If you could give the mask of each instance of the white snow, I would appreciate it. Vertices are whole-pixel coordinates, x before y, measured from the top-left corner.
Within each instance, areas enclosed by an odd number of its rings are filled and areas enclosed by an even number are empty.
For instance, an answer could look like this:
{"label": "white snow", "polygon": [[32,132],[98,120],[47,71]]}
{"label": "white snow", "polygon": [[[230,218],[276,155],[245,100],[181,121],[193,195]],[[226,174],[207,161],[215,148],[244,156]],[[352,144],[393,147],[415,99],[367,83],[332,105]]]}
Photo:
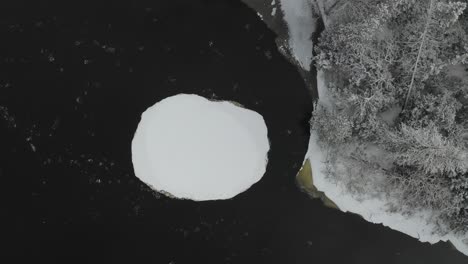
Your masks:
{"label": "white snow", "polygon": [[[390,212],[388,207],[389,197],[367,196],[367,197],[362,194],[354,194],[349,192],[342,182],[336,182],[326,176],[325,170],[326,150],[319,147],[316,133],[312,130],[306,159],[309,159],[312,167],[313,180],[314,184],[318,190],[323,192],[329,198],[344,212],[352,212],[360,215],[366,220],[373,223],[384,225],[418,239],[422,242],[436,243],[440,241],[449,241],[460,251],[468,256],[468,233],[464,236],[457,236],[451,233],[444,235],[434,233],[436,229],[435,225],[430,221],[431,212],[415,212],[414,215],[407,216],[397,212]],[[327,89],[326,84],[323,79],[323,73],[319,72],[317,77],[318,79],[319,102],[325,102],[326,106],[330,102],[326,93]]]}
{"label": "white snow", "polygon": [[385,122],[389,125],[393,125],[396,119],[401,112],[402,111],[402,107],[398,105],[394,105],[385,111],[381,113],[380,112],[380,116],[384,122]]}
{"label": "white snow", "polygon": [[324,74],[323,70],[317,70],[317,90],[319,97],[319,102],[324,106],[331,110],[332,106],[332,105],[328,91],[325,81]]}
{"label": "white snow", "polygon": [[273,7],[272,9],[271,16],[275,16],[276,12],[276,7]]}
{"label": "white snow", "polygon": [[138,178],[156,190],[166,192],[178,198],[195,200],[199,201],[206,200],[229,199],[246,190],[261,179],[266,169],[269,144],[266,125],[261,115],[255,112],[226,101],[211,101],[197,95],[180,94],[165,99],[150,107],[143,113],[132,143],[132,158],[135,174]]}
{"label": "white snow", "polygon": [[282,10],[284,14],[284,18],[288,27],[289,33],[289,44],[292,54],[304,70],[310,70],[310,66],[312,59],[313,45],[312,38],[312,34],[315,30],[315,26],[316,22],[312,12],[312,5],[310,0],[280,0]]}
{"label": "white snow", "polygon": [[467,83],[468,83],[468,71],[466,70],[468,67],[468,66],[461,64],[455,64],[457,65],[452,65],[448,67],[447,68],[447,72],[449,76],[451,76],[459,78],[463,81]]}

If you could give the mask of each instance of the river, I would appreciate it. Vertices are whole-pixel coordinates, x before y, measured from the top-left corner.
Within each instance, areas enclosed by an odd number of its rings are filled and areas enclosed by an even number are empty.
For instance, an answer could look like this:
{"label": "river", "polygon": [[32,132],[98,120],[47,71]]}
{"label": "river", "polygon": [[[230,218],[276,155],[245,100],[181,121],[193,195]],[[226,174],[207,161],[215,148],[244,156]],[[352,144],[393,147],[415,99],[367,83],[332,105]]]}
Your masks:
{"label": "river", "polygon": [[[35,261],[45,260],[64,263],[71,260],[136,263],[147,261],[154,263],[404,263],[466,263],[466,258],[446,244],[428,245],[379,225],[369,224],[356,215],[342,213],[310,198],[296,186],[295,176],[303,161],[309,137],[308,121],[312,110],[311,94],[297,69],[277,51],[274,34],[259,18],[255,12],[239,1],[216,0],[170,1],[140,2],[120,1],[72,4],[61,1],[50,1],[26,5],[10,2],[2,4],[0,20],[0,101],[3,117],[0,121],[0,174],[5,180],[4,191],[9,232],[4,235],[10,243],[6,249],[9,254],[33,256]],[[209,98],[234,101],[262,114],[268,127],[271,146],[267,171],[261,181],[231,200],[204,202],[171,199],[153,192],[134,176],[130,156],[130,143],[142,112],[159,100],[178,93],[195,93]]]}

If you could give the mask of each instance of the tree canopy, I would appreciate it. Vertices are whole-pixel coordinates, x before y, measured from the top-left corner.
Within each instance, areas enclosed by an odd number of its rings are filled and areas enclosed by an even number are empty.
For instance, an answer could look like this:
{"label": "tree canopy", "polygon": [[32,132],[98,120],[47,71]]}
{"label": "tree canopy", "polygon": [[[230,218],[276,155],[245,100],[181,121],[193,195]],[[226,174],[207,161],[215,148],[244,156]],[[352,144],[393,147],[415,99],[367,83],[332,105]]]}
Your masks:
{"label": "tree canopy", "polygon": [[332,108],[317,105],[311,127],[318,132],[319,138],[336,149],[345,144],[374,144],[389,153],[388,157],[393,165],[392,169],[386,171],[390,183],[404,194],[401,202],[413,208],[420,207],[432,209],[440,213],[437,219],[444,222],[451,230],[468,230],[468,80],[452,76],[450,72],[454,66],[468,64],[467,3],[460,1],[436,0],[360,0],[353,4],[366,12],[362,16],[350,5],[344,12],[353,12],[357,15],[343,15],[344,19],[331,24],[322,34],[316,49],[317,53],[315,59],[317,66],[333,77],[329,85],[329,94],[333,103]]}

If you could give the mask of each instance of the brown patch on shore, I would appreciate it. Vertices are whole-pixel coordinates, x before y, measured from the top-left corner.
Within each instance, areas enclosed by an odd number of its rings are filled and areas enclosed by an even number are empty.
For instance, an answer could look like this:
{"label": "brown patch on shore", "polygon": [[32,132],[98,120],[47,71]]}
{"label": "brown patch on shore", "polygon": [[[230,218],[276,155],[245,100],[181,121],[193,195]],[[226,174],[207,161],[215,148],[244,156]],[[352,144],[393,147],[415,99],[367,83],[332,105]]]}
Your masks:
{"label": "brown patch on shore", "polygon": [[312,168],[309,160],[307,159],[301,169],[296,176],[297,183],[301,190],[305,192],[313,198],[319,199],[323,202],[325,206],[339,210],[338,206],[322,192],[317,189],[313,182]]}

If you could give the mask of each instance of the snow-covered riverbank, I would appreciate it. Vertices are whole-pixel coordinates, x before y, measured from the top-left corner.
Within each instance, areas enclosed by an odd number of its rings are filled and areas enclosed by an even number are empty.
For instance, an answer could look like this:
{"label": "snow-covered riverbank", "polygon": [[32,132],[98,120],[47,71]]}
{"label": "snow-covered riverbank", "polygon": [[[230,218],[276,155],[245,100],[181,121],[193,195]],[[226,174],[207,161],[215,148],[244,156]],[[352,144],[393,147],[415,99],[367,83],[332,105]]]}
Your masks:
{"label": "snow-covered riverbank", "polygon": [[290,51],[294,58],[304,70],[309,71],[312,60],[312,54],[313,46],[312,35],[316,30],[316,19],[312,12],[312,3],[308,0],[293,1],[287,0],[280,0],[282,10],[284,14],[284,18],[287,23],[289,35],[289,39],[288,44]]}
{"label": "snow-covered riverbank", "polygon": [[[361,215],[367,221],[377,224],[381,224],[395,230],[399,231],[415,238],[422,242],[428,242],[432,244],[442,241],[449,241],[461,252],[468,256],[468,234],[462,235],[458,235],[451,233],[442,235],[436,232],[437,226],[431,220],[431,212],[415,212],[410,216],[404,214],[397,211],[391,211],[391,202],[387,195],[376,196],[363,193],[351,193],[347,187],[341,182],[337,182],[326,175],[326,150],[319,146],[317,135],[312,130],[307,153],[305,159],[310,161],[312,169],[312,174],[314,186],[336,204],[339,209],[344,212],[350,212]],[[327,104],[329,100],[326,95],[327,89],[323,73],[319,71],[318,79],[319,100]]]}
{"label": "snow-covered riverbank", "polygon": [[[411,216],[392,210],[389,205],[391,201],[385,193],[376,196],[363,193],[351,193],[342,182],[336,182],[325,175],[325,151],[319,147],[316,134],[312,131],[308,151],[305,158],[304,165],[309,159],[312,169],[312,181],[317,191],[322,192],[344,212],[350,212],[361,215],[364,219],[370,222],[384,225],[413,237],[422,242],[436,243],[440,241],[449,241],[461,252],[468,256],[468,233],[464,236],[459,236],[450,233],[443,235],[436,232],[437,228],[434,223],[430,221],[431,212],[414,212]],[[298,0],[300,1],[280,0],[281,10],[288,29],[288,44],[290,55],[302,71],[309,71],[311,59],[313,55],[313,46],[312,35],[316,30],[316,24],[317,18],[313,16],[320,13],[326,26],[333,20],[326,16],[325,6],[329,7],[333,5],[332,1]],[[324,78],[324,73],[319,71],[317,75],[317,86],[320,104],[331,105],[330,99],[326,96],[327,87]]]}

